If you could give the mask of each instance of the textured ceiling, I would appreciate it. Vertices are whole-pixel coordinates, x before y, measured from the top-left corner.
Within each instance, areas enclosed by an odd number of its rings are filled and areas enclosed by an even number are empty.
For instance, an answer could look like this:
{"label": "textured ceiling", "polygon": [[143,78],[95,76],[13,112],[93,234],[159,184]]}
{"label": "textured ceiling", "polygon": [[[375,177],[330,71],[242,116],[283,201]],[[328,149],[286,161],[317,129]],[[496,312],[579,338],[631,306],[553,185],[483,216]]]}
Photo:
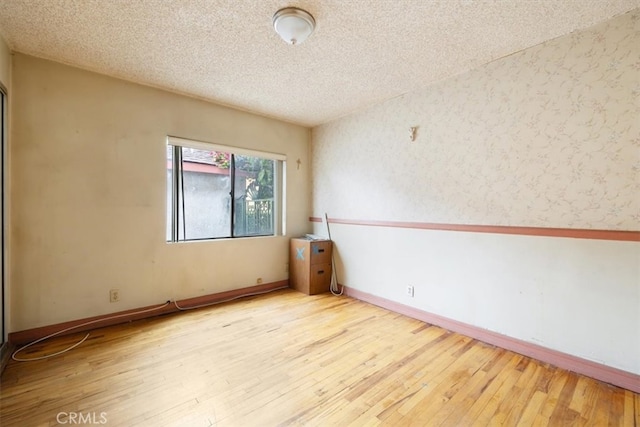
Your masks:
{"label": "textured ceiling", "polygon": [[[442,0],[131,0],[1,0],[0,5],[0,33],[12,50],[73,65],[105,74],[185,94],[307,126],[320,124],[432,83],[542,42],[592,25],[640,6],[640,0]],[[286,44],[272,31],[272,16],[279,8],[296,5],[307,10],[317,19],[316,32],[303,44],[294,47]]]}

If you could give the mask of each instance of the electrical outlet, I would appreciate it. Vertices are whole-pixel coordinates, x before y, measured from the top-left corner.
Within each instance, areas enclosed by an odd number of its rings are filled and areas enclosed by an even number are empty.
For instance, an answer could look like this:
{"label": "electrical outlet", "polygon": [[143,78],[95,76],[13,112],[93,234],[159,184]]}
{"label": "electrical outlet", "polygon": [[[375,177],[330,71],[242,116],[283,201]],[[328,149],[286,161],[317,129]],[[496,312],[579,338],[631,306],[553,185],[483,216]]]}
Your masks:
{"label": "electrical outlet", "polygon": [[262,284],[263,282],[262,277],[261,279],[260,277],[256,279],[256,283],[258,284]]}
{"label": "electrical outlet", "polygon": [[120,300],[120,294],[118,289],[111,289],[110,292],[110,302],[112,303],[121,301]]}
{"label": "electrical outlet", "polygon": [[410,297],[414,297],[414,286],[410,285],[407,285],[406,291],[406,295]]}

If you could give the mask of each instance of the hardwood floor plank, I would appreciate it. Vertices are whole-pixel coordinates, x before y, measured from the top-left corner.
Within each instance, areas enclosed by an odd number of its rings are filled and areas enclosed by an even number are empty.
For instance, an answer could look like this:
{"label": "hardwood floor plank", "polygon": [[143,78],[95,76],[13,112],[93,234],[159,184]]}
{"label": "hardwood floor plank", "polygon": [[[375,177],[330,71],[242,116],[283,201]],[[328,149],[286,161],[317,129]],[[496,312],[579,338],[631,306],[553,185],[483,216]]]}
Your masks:
{"label": "hardwood floor plank", "polygon": [[540,372],[540,365],[535,361],[528,358],[526,366],[511,390],[509,392],[510,398],[502,401],[489,424],[498,425],[516,425],[519,417],[522,406],[522,397],[532,391],[534,385]]}
{"label": "hardwood floor plank", "polygon": [[512,386],[511,381],[515,383],[515,379],[508,373],[514,370],[523,357],[509,352],[505,352],[504,357],[507,361],[504,366],[501,366],[495,377],[482,388],[478,397],[474,399],[471,395],[467,399],[471,405],[467,411],[462,411],[460,419],[458,421],[459,425],[469,425],[473,424],[482,425],[486,425],[497,407],[500,399],[495,397],[500,395],[500,391],[508,389]]}
{"label": "hardwood floor plank", "polygon": [[586,394],[593,389],[589,387],[589,379],[585,377],[579,378],[577,383],[571,400],[569,404],[569,408],[577,412],[581,413],[585,402]]}
{"label": "hardwood floor plank", "polygon": [[561,370],[552,367],[548,369],[553,373],[546,392],[546,398],[538,412],[533,423],[534,426],[545,426],[550,424],[550,419],[557,404],[561,393],[570,375],[567,371]]}
{"label": "hardwood floor plank", "polygon": [[530,426],[534,424],[536,417],[546,398],[546,394],[536,389],[529,400],[516,425],[519,426]]}
{"label": "hardwood floor plank", "polygon": [[[428,425],[438,412],[444,408],[450,400],[466,383],[477,370],[477,366],[486,362],[491,356],[490,351],[482,347],[475,347],[470,349],[456,359],[448,367],[444,375],[439,375],[435,377],[415,395],[421,400],[412,408],[419,409],[410,412],[405,410],[405,418],[416,424]],[[404,410],[405,405],[402,405],[399,410]]]}
{"label": "hardwood floor plank", "polygon": [[503,373],[503,380],[500,386],[490,398],[486,405],[482,409],[474,423],[478,425],[489,425],[491,421],[502,407],[503,412],[510,403],[510,394],[515,385],[522,375],[523,373],[522,362],[528,360],[520,357],[517,364],[513,368],[508,371]]}
{"label": "hardwood floor plank", "polygon": [[614,391],[612,389],[609,385],[602,383],[598,383],[597,386],[600,392],[596,405],[594,414],[587,423],[587,425],[601,426],[608,425],[610,411],[610,407],[612,403]]}
{"label": "hardwood floor plank", "polygon": [[[430,425],[438,426],[443,425],[452,426],[459,425],[459,417],[464,414],[474,401],[482,394],[482,390],[488,386],[498,374],[501,369],[508,359],[504,356],[504,352],[495,352],[493,347],[484,345],[490,358],[483,364],[478,361],[478,369],[456,390],[452,389],[444,396],[448,399],[445,406],[438,411],[429,421]],[[497,363],[497,358],[502,363]]]}
{"label": "hardwood floor plank", "polygon": [[[614,426],[623,425],[624,416],[625,400],[624,392],[621,390],[614,390],[611,394],[610,411],[609,409],[608,426]],[[615,387],[609,386],[613,389]]]}
{"label": "hardwood floor plank", "polygon": [[550,423],[553,425],[565,425],[563,426],[575,425],[580,414],[570,408],[570,405],[579,377],[571,375],[568,379],[561,392],[553,412],[550,418]]}
{"label": "hardwood floor plank", "polygon": [[585,390],[582,396],[582,405],[580,411],[581,420],[583,425],[588,425],[589,420],[593,420],[595,412],[597,403],[600,397],[600,392],[599,388],[592,383],[591,384],[589,378],[579,378],[586,384],[590,384]]}
{"label": "hardwood floor plank", "polygon": [[[420,372],[418,381],[414,383],[414,386],[407,390],[396,406],[395,410],[403,416],[411,412],[419,402],[423,400],[424,396],[430,392],[430,387],[432,388],[438,384],[442,377],[448,373],[448,368],[455,360],[452,355],[455,350],[465,344],[464,338],[453,334],[448,334],[442,342],[443,343],[448,342],[449,347],[449,351],[442,353],[438,360],[427,366]],[[385,414],[379,414],[381,419],[385,420]],[[389,411],[385,411],[387,417]]]}
{"label": "hardwood floor plank", "polygon": [[[563,425],[607,425],[640,426],[640,396],[425,323],[355,300],[328,294],[309,296],[288,289],[214,306],[96,330],[80,347],[53,359],[22,363],[10,361],[0,382],[0,419],[3,426],[44,426],[60,424],[55,420],[58,413],[106,414],[108,425],[121,426],[348,426],[406,426]],[[83,333],[53,339],[29,349],[23,356],[35,357],[62,349],[83,337]]]}
{"label": "hardwood floor plank", "polygon": [[[424,352],[418,356],[415,360],[399,369],[394,375],[388,377],[377,387],[372,388],[360,397],[371,406],[368,412],[370,415],[383,420],[387,411],[396,410],[421,389],[428,386],[429,378],[433,377],[440,369],[434,359],[438,355],[442,354],[448,350],[453,352],[456,346],[451,346],[443,345],[444,339],[438,339],[431,342],[436,343],[443,349],[440,351]],[[443,338],[450,337],[450,334],[439,335]]]}

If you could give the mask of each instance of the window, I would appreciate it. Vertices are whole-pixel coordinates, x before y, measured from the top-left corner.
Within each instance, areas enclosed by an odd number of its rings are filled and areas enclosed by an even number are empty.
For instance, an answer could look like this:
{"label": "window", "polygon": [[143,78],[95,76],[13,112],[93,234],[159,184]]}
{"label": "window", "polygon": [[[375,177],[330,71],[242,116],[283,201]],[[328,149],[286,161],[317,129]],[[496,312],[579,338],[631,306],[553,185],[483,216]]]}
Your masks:
{"label": "window", "polygon": [[223,238],[276,235],[282,232],[282,180],[285,156],[212,144],[172,137],[167,138],[167,241],[171,242]]}

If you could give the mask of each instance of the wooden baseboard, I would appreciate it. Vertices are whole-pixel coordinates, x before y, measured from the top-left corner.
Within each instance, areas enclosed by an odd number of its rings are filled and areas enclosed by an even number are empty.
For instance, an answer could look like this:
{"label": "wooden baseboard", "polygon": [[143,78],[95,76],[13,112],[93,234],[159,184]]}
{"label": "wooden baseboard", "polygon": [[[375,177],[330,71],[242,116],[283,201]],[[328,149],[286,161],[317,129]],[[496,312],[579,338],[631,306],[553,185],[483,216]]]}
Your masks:
{"label": "wooden baseboard", "polygon": [[625,371],[537,345],[464,323],[411,307],[348,287],[344,287],[345,294],[350,297],[435,325],[464,335],[553,365],[580,374],[635,392],[640,394],[640,375]]}
{"label": "wooden baseboard", "polygon": [[[344,287],[345,295],[426,322],[532,358],[636,392],[640,394],[640,375],[618,369],[513,338],[408,306],[351,288]],[[19,346],[59,331],[95,320],[91,325],[70,330],[69,334],[180,311],[172,304],[158,310],[140,314],[132,314],[140,311],[163,306],[164,304],[157,305],[82,319],[16,332],[9,334],[9,342],[3,344],[0,351],[1,361],[0,373],[8,362],[13,346]],[[288,280],[202,296],[177,301],[180,307],[189,308],[207,304],[218,303],[237,298],[263,292],[267,292],[288,287]],[[121,316],[116,319],[107,319],[113,316]]]}
{"label": "wooden baseboard", "polygon": [[14,351],[14,347],[9,341],[1,343],[3,344],[0,347],[0,376],[1,376],[9,361],[12,353]]}
{"label": "wooden baseboard", "polygon": [[[20,331],[9,333],[8,342],[16,346],[20,346],[65,329],[74,328],[60,335],[70,334],[133,321],[181,311],[172,303],[168,304],[164,303],[155,305],[117,312],[104,315],[81,319]],[[182,308],[192,308],[208,304],[219,303],[244,296],[271,291],[288,287],[288,280],[281,281],[264,284],[186,299],[175,301]],[[90,325],[79,326],[88,323]],[[137,312],[146,311],[143,313]]]}

